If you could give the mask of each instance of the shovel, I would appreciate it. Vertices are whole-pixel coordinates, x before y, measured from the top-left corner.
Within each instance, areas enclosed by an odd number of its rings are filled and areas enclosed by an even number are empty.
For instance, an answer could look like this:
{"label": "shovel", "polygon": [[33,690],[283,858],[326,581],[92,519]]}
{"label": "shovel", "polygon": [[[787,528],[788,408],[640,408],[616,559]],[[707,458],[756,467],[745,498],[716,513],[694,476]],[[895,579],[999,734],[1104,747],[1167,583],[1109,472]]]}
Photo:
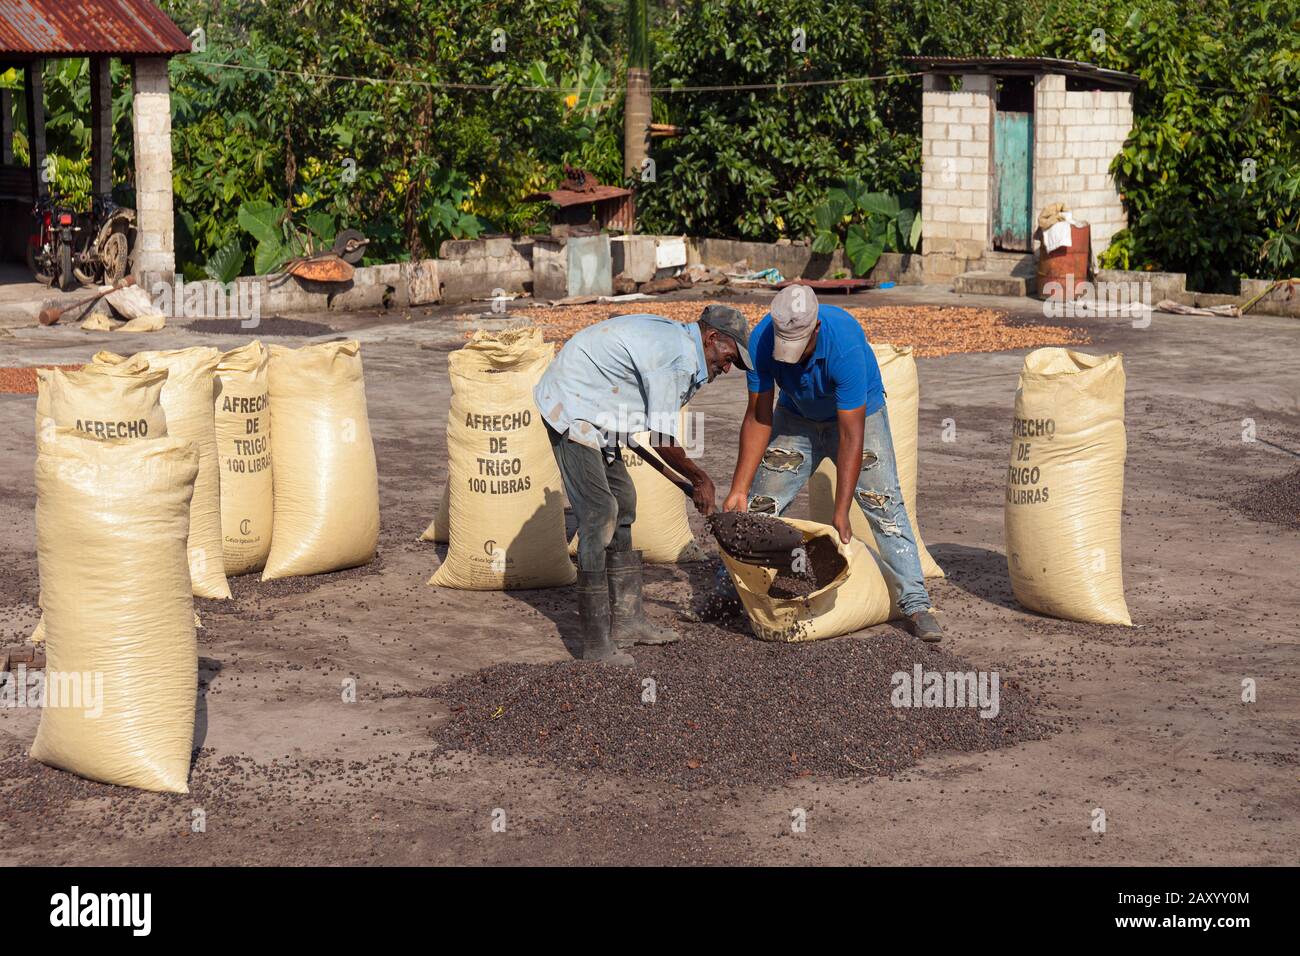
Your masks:
{"label": "shovel", "polygon": [[41,326],[49,326],[57,323],[65,314],[89,306],[102,297],[124,288],[135,284],[136,280],[134,276],[127,276],[120,280],[110,287],[107,287],[91,296],[78,302],[70,304],[61,308],[47,307],[41,310],[38,315],[38,320]]}
{"label": "shovel", "polygon": [[[743,563],[764,566],[787,572],[792,571],[795,552],[803,543],[803,535],[797,530],[776,519],[762,523],[766,526],[760,530],[755,530],[752,514],[743,512],[719,512],[708,516],[705,520],[720,548],[733,558]],[[688,499],[693,499],[694,492],[691,486],[683,481],[658,458],[634,445],[632,449],[648,464],[679,488]]]}

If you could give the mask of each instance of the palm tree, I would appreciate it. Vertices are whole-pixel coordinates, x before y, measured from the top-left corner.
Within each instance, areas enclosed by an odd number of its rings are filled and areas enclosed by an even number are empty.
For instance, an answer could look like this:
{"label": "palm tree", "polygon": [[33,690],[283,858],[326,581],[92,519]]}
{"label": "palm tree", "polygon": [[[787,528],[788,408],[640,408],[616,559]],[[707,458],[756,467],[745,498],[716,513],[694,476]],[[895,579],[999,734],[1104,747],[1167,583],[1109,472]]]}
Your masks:
{"label": "palm tree", "polygon": [[651,113],[648,12],[648,0],[627,0],[628,62],[624,115],[624,180],[639,181],[643,163],[649,153]]}

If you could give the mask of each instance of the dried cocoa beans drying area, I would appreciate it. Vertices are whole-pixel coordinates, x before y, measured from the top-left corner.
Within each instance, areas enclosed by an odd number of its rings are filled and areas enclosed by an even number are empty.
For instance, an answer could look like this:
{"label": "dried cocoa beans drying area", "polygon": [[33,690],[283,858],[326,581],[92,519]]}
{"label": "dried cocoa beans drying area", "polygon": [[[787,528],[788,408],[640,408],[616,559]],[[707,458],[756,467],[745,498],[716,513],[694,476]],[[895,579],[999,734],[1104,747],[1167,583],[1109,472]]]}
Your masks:
{"label": "dried cocoa beans drying area", "polygon": [[[949,636],[938,648],[921,647],[895,619],[814,641],[756,640],[751,613],[708,625],[677,622],[676,612],[711,587],[718,547],[701,519],[687,513],[696,544],[714,560],[647,565],[646,605],[651,616],[684,632],[680,645],[636,651],[633,669],[576,663],[565,644],[577,619],[567,585],[482,590],[430,585],[450,545],[421,538],[449,484],[450,356],[468,341],[459,329],[383,320],[359,334],[366,416],[331,432],[344,456],[360,435],[373,445],[378,500],[373,560],[350,568],[263,581],[258,573],[227,576],[230,599],[184,596],[198,614],[193,742],[184,795],[101,783],[30,759],[41,714],[0,707],[0,770],[7,859],[16,862],[492,862],[502,851],[484,837],[493,807],[507,812],[513,859],[538,862],[955,862],[1002,852],[976,821],[1014,837],[1016,862],[1210,862],[1238,852],[1281,861],[1297,832],[1282,810],[1294,784],[1285,731],[1297,714],[1275,688],[1297,676],[1283,651],[1295,615],[1294,462],[1276,448],[1300,448],[1300,422],[1283,400],[1300,369],[1298,350],[1282,347],[1266,366],[1222,322],[1190,316],[1142,332],[1111,322],[1052,326],[1030,315],[964,317],[955,306],[877,309],[850,304],[875,341],[914,346],[920,382],[917,495],[926,545],[946,577],[927,580]],[[0,342],[16,386],[0,395],[5,485],[0,642],[23,646],[39,618],[35,464],[34,364],[79,369],[97,349],[84,346],[28,354]],[[733,374],[692,402],[706,422],[701,462],[726,490],[745,390]],[[1074,510],[1110,514],[1119,532],[1041,550],[1073,561],[1061,575],[1032,545],[1090,522],[1083,516],[1043,530],[1057,503],[1090,492],[1103,501]],[[167,329],[148,338],[150,350],[215,346],[223,355],[249,342],[226,332]],[[283,558],[354,562],[368,536],[320,528],[313,548]],[[926,706],[928,675],[970,674],[975,707]],[[522,555],[501,540],[491,554],[478,542],[458,549],[480,583]],[[773,602],[802,601],[828,584],[816,567],[777,582]],[[1107,837],[1089,832],[1087,811],[1095,805],[1121,806]],[[169,551],[144,558],[185,571],[186,542],[169,530]],[[1065,619],[1083,601],[1134,625]],[[538,308],[521,321],[556,343],[565,333]],[[566,561],[572,526],[559,523],[545,561]],[[790,837],[789,807],[808,808],[809,832]],[[258,564],[266,542],[250,540],[233,560]],[[51,462],[50,480],[77,481],[78,469]],[[189,830],[194,805],[208,811],[206,835]],[[1246,676],[1262,690],[1253,708],[1240,700]],[[173,479],[167,478],[169,526],[179,529]],[[680,307],[697,316],[701,303],[650,303],[655,312]],[[307,469],[296,502],[319,492]],[[1053,590],[1062,580],[1090,585],[1065,596]],[[1118,474],[1121,498],[1097,481]],[[1261,441],[1242,441],[1247,417]],[[808,516],[806,494],[790,514]],[[899,823],[861,828],[864,818]]]}

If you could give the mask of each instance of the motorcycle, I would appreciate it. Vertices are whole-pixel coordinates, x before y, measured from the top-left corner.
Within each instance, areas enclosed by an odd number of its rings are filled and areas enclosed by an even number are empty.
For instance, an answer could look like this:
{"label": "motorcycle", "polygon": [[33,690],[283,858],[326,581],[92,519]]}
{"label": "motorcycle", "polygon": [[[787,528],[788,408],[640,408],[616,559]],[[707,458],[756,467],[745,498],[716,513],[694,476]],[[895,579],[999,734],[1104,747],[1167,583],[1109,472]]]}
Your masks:
{"label": "motorcycle", "polygon": [[80,213],[64,207],[56,197],[41,197],[33,208],[36,226],[27,246],[27,264],[39,282],[68,292],[81,284],[114,284],[128,274],[136,230],[134,210],[116,206],[111,201],[97,199],[89,213]]}

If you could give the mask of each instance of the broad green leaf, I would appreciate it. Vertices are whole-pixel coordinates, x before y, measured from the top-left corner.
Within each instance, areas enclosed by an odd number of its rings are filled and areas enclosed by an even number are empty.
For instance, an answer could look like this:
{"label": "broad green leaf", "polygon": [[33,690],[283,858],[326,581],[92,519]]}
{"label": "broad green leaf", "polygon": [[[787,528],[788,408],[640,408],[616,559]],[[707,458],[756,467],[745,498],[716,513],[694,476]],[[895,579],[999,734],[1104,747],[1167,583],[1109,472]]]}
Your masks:
{"label": "broad green leaf", "polygon": [[811,251],[816,254],[828,255],[834,252],[839,246],[839,240],[835,233],[824,230],[819,230],[816,234],[813,242],[811,246]]}
{"label": "broad green leaf", "polygon": [[912,247],[911,235],[912,225],[917,213],[914,209],[905,207],[900,209],[896,224],[899,240],[899,246],[897,251],[910,251]]}
{"label": "broad green leaf", "polygon": [[242,202],[237,214],[237,222],[260,243],[269,243],[279,244],[281,238],[279,224],[282,209],[265,201]]}
{"label": "broad green leaf", "polygon": [[856,177],[847,177],[831,186],[828,197],[839,204],[844,210],[845,215],[854,210],[865,210],[863,203],[868,193],[866,185]]}
{"label": "broad green leaf", "polygon": [[883,252],[882,244],[871,239],[860,224],[854,224],[849,227],[845,241],[846,254],[856,275],[860,277],[868,274],[878,261]]}
{"label": "broad green leaf", "polygon": [[234,280],[241,272],[247,256],[237,237],[230,240],[219,248],[207,261],[204,267],[204,272],[208,277],[224,283],[228,283]]}
{"label": "broad green leaf", "polygon": [[305,219],[306,226],[317,239],[326,247],[330,246],[333,242],[337,231],[334,217],[323,210],[318,209],[308,213]]}
{"label": "broad green leaf", "polygon": [[254,265],[254,272],[258,275],[265,275],[277,271],[291,256],[290,250],[278,241],[274,240],[267,242],[259,242],[255,252]]}
{"label": "broad green leaf", "polygon": [[900,207],[897,196],[885,193],[866,193],[861,197],[860,206],[864,211],[892,218],[898,215]]}
{"label": "broad green leaf", "polygon": [[819,231],[834,232],[838,231],[849,208],[842,199],[832,195],[826,202],[816,207],[813,211],[813,221]]}

